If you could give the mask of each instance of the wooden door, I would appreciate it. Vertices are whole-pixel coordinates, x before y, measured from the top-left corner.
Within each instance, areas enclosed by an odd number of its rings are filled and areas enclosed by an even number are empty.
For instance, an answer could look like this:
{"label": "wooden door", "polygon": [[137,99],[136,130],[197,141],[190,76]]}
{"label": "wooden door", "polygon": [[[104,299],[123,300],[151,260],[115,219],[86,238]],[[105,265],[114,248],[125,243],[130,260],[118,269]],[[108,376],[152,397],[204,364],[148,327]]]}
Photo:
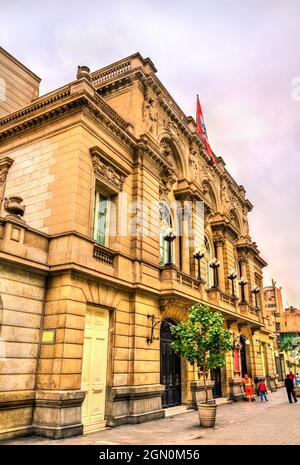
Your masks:
{"label": "wooden door", "polygon": [[84,427],[84,433],[94,431],[105,427],[105,401],[106,383],[107,361],[108,329],[108,312],[107,310],[90,307],[87,311],[85,323],[82,377],[81,389],[86,392],[82,408],[82,420]]}

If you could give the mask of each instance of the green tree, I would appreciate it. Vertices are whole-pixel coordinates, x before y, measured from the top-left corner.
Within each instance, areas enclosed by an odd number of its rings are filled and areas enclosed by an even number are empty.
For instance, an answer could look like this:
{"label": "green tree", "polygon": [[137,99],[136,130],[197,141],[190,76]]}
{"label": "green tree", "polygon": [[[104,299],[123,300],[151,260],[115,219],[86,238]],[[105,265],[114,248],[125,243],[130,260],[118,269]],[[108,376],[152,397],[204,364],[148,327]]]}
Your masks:
{"label": "green tree", "polygon": [[197,304],[190,308],[190,310],[187,322],[181,322],[171,327],[173,339],[172,346],[176,353],[183,357],[190,363],[197,366],[199,371],[203,372],[204,385],[206,402],[208,402],[207,376],[209,369],[225,366],[225,355],[227,350],[232,350],[232,334],[227,330],[223,328],[223,318],[220,312],[212,312],[207,305]]}
{"label": "green tree", "polygon": [[287,360],[289,361],[286,362],[289,369],[293,367],[296,369],[296,367],[300,367],[300,337],[298,336],[294,337],[288,336],[282,339],[280,343],[280,349],[290,355],[292,359],[292,361]]}

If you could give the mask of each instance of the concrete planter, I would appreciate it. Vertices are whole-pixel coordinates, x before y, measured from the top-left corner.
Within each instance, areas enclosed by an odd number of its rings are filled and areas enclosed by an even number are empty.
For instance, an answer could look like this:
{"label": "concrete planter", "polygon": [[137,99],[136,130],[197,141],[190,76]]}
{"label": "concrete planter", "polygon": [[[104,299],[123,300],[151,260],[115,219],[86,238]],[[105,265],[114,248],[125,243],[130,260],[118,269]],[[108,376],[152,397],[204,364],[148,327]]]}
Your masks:
{"label": "concrete planter", "polygon": [[197,404],[199,417],[200,425],[200,426],[205,427],[213,427],[215,426],[216,416],[217,405],[214,400],[213,401],[206,403],[199,403]]}

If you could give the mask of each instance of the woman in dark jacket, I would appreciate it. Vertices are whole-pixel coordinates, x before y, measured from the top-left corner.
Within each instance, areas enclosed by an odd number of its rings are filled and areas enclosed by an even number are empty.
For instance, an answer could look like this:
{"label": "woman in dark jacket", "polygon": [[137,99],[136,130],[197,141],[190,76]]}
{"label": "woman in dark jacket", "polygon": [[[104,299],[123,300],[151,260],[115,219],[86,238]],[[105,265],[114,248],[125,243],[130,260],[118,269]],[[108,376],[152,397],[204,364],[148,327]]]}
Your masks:
{"label": "woman in dark jacket", "polygon": [[290,403],[292,403],[292,395],[295,403],[296,402],[297,402],[296,396],[294,390],[294,384],[292,379],[291,379],[289,374],[288,374],[285,380],[285,385],[288,397]]}

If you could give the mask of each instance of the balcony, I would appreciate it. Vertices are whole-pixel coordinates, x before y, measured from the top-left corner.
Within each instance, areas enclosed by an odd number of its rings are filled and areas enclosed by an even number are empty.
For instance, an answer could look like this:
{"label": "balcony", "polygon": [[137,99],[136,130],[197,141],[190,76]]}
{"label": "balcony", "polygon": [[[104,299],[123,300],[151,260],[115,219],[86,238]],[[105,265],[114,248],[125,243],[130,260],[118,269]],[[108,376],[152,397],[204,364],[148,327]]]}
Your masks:
{"label": "balcony", "polygon": [[113,267],[113,261],[115,254],[113,251],[105,247],[98,244],[94,244],[93,255],[94,258],[97,262]]}

